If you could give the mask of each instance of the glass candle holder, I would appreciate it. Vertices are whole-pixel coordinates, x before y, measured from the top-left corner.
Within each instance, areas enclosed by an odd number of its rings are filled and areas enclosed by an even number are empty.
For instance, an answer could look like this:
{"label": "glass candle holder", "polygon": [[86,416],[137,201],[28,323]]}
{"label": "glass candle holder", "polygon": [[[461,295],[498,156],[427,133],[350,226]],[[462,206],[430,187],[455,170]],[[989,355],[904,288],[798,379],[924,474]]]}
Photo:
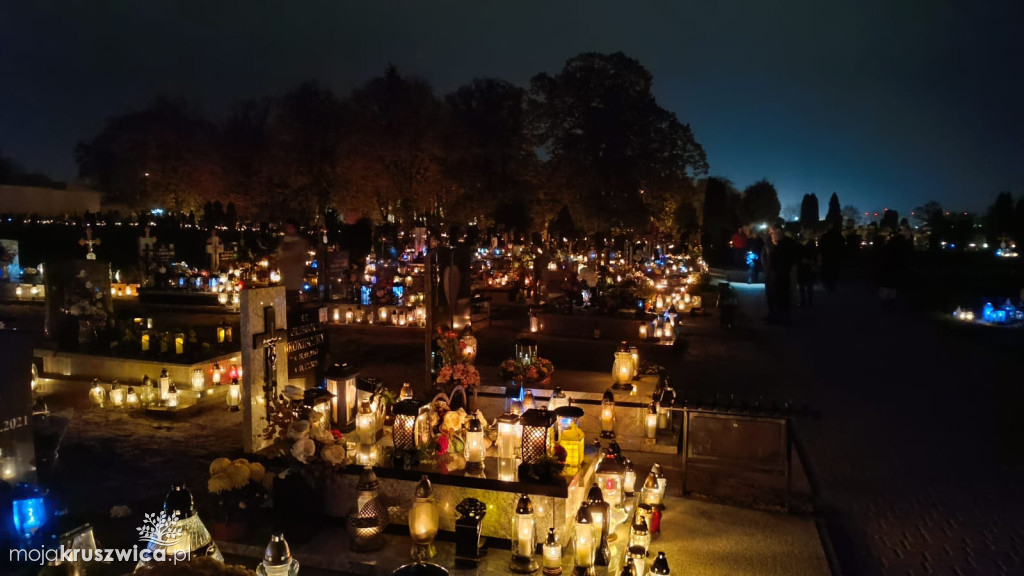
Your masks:
{"label": "glass candle holder", "polygon": [[544,576],[559,576],[562,572],[562,546],[558,540],[554,528],[549,527],[547,538],[542,548],[542,568]]}
{"label": "glass candle holder", "polygon": [[533,507],[529,497],[523,493],[519,499],[516,507],[514,521],[514,539],[512,543],[512,556],[509,569],[517,573],[533,573],[539,568],[534,555],[536,544],[536,526]]}

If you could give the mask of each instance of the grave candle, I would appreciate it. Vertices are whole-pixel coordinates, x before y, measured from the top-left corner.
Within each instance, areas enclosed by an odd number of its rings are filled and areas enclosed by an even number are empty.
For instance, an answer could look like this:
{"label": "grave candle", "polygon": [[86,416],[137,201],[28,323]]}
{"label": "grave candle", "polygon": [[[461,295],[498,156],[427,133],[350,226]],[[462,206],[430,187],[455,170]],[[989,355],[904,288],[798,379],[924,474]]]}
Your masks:
{"label": "grave candle", "polygon": [[239,409],[240,397],[240,386],[237,378],[230,383],[226,396],[226,403],[229,410],[236,411]]}
{"label": "grave candle", "polygon": [[558,540],[553,527],[549,527],[547,538],[542,548],[543,559],[542,564],[544,576],[559,576],[562,572],[562,547]]}
{"label": "grave candle", "polygon": [[175,386],[172,382],[169,386],[166,401],[166,406],[169,408],[177,408],[179,404],[179,394]]}
{"label": "grave candle", "polygon": [[630,536],[629,543],[630,547],[636,546],[641,547],[646,551],[650,546],[651,542],[651,538],[646,520],[643,516],[637,515],[636,519],[630,530]]}
{"label": "grave candle", "polygon": [[220,367],[219,363],[215,363],[212,369],[211,376],[212,383],[215,385],[220,385],[221,381],[223,369]]}
{"label": "grave candle", "polygon": [[648,444],[652,444],[656,443],[658,416],[658,412],[656,403],[653,400],[649,405],[647,413],[645,415],[644,438],[644,442]]}
{"label": "grave candle", "polygon": [[180,355],[184,353],[185,335],[180,332],[175,334],[175,354]]}
{"label": "grave candle", "polygon": [[265,550],[263,562],[256,568],[257,576],[297,576],[299,572],[299,563],[291,555],[289,546],[282,533],[278,532],[273,534]]}
{"label": "grave candle", "polygon": [[205,384],[205,375],[202,369],[197,369],[193,370],[191,381],[192,386],[193,390],[200,391],[204,390]]}
{"label": "grave candle", "polygon": [[553,390],[549,400],[548,409],[555,412],[559,407],[568,406],[569,403],[568,398],[562,391],[560,387],[556,386]]}
{"label": "grave candle", "polygon": [[604,394],[602,400],[602,405],[600,418],[601,428],[601,438],[615,438],[614,426],[615,404],[614,396],[610,388]]}
{"label": "grave candle", "polygon": [[539,317],[535,314],[530,314],[530,333],[538,333],[540,326],[540,321]]}
{"label": "grave candle", "polygon": [[631,496],[635,493],[636,473],[631,460],[627,459],[626,461],[623,479],[623,483],[622,487],[626,495]]}
{"label": "grave candle", "polygon": [[516,458],[498,458],[498,480],[504,482],[515,482],[517,479],[517,473]]}
{"label": "grave candle", "polygon": [[512,557],[510,568],[513,572],[522,573],[532,573],[538,569],[537,561],[533,558],[536,544],[536,527],[532,504],[528,496],[523,493],[518,500],[515,512],[515,540],[513,544]]}
{"label": "grave candle", "polygon": [[657,557],[651,565],[651,574],[666,576],[670,575],[670,568],[665,554],[663,551],[659,551]]}
{"label": "grave candle", "polygon": [[100,384],[98,380],[94,379],[89,392],[89,398],[94,407],[102,408],[106,402],[106,391]]}
{"label": "grave candle", "polygon": [[127,409],[132,410],[139,408],[140,404],[140,400],[138,395],[133,387],[129,386],[127,390],[125,401]]}
{"label": "grave candle", "polygon": [[415,499],[409,511],[408,523],[410,532],[410,536],[414,544],[410,555],[416,560],[424,560],[433,557],[436,552],[432,543],[438,531],[439,525],[439,512],[433,497],[431,484],[427,476],[423,475],[414,492]]}
{"label": "grave candle", "polygon": [[169,390],[171,383],[170,377],[169,376],[168,371],[165,367],[161,372],[159,379],[160,399],[162,401],[166,401]]}
{"label": "grave candle", "polygon": [[522,428],[519,422],[519,416],[511,413],[506,413],[498,418],[498,454],[499,458],[515,458],[517,452],[521,441],[522,432]]}
{"label": "grave candle", "polygon": [[115,379],[112,383],[109,395],[110,402],[113,407],[122,407],[124,403],[124,391]]}
{"label": "grave candle", "polygon": [[631,357],[632,363],[632,378],[635,379],[639,378],[639,374],[640,362],[638,348],[635,346],[630,346],[629,349]]}
{"label": "grave candle", "polygon": [[639,333],[638,335],[641,340],[647,340],[648,336],[648,327],[646,323],[644,323],[639,326]]}
{"label": "grave candle", "polygon": [[652,470],[647,477],[644,485],[641,490],[641,502],[654,507],[659,505],[658,490],[658,482],[656,473]]}
{"label": "grave candle", "polygon": [[465,446],[465,456],[467,464],[466,471],[479,471],[482,467],[484,456],[484,440],[482,424],[478,418],[474,416],[469,422],[467,428]]}
{"label": "grave candle", "polygon": [[362,444],[373,444],[376,440],[376,431],[375,429],[376,415],[372,409],[370,402],[364,401],[360,406],[360,410],[356,417],[356,428]]}
{"label": "grave candle", "polygon": [[640,546],[629,546],[627,553],[627,560],[631,566],[632,565],[635,576],[645,576],[647,567],[646,562],[646,550]]}
{"label": "grave candle", "polygon": [[413,398],[413,391],[410,383],[405,382],[402,387],[399,394],[399,400],[408,400]]}
{"label": "grave candle", "polygon": [[354,311],[350,309],[346,311],[345,316],[345,320],[346,324],[351,324],[355,321],[355,316]]}
{"label": "grave candle", "polygon": [[574,545],[574,562],[578,574],[592,574],[595,556],[595,533],[593,522],[585,502],[580,508],[576,516],[574,528],[575,532]]}
{"label": "grave candle", "polygon": [[531,390],[527,389],[525,392],[524,397],[522,401],[522,408],[524,411],[533,409],[536,407],[535,400],[534,396]]}
{"label": "grave candle", "polygon": [[601,566],[607,566],[610,558],[610,553],[607,540],[609,535],[610,521],[610,506],[603,498],[601,489],[595,484],[588,492],[587,501],[587,507],[593,523],[595,535],[595,564]]}
{"label": "grave candle", "polygon": [[614,354],[614,358],[612,372],[613,382],[617,388],[631,387],[631,382],[633,375],[633,360],[627,343],[623,340]]}

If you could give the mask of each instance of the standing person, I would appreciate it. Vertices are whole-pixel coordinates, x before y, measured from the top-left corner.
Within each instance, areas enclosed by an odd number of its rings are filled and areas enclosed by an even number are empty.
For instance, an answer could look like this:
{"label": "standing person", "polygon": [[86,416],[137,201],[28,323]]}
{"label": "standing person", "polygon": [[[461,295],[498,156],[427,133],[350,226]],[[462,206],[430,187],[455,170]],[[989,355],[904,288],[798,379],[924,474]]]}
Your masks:
{"label": "standing person", "polygon": [[906,280],[913,246],[912,235],[908,226],[903,226],[890,237],[882,249],[879,279],[880,286],[879,295],[882,300],[895,300],[900,289],[904,287]]}
{"label": "standing person", "polygon": [[748,272],[747,284],[752,284],[760,282],[760,275],[763,264],[761,257],[764,247],[764,242],[758,233],[755,232],[746,242],[747,250],[745,255]]}
{"label": "standing person", "polygon": [[791,283],[790,274],[797,256],[797,246],[795,241],[785,236],[783,229],[783,223],[780,218],[769,228],[769,239],[766,243],[762,255],[762,260],[765,272],[765,290],[769,311],[766,321],[771,324],[788,324],[789,320]]}
{"label": "standing person", "polygon": [[799,258],[797,264],[797,278],[800,303],[800,308],[813,306],[813,299],[814,285],[816,277],[816,270],[818,262],[818,249],[815,237],[811,236],[799,247]]}
{"label": "standing person", "polygon": [[306,239],[299,234],[297,221],[289,220],[285,225],[285,234],[278,249],[277,257],[279,269],[287,292],[287,296],[290,301],[298,301],[301,295],[309,249],[309,245]]}
{"label": "standing person", "polygon": [[734,264],[740,267],[744,267],[746,263],[747,247],[747,238],[743,228],[738,228],[736,232],[731,236],[730,245],[733,252]]}
{"label": "standing person", "polygon": [[823,285],[827,291],[834,292],[839,278],[839,273],[845,250],[845,242],[841,231],[837,225],[833,224],[826,233],[822,235],[820,244],[821,266],[821,278]]}

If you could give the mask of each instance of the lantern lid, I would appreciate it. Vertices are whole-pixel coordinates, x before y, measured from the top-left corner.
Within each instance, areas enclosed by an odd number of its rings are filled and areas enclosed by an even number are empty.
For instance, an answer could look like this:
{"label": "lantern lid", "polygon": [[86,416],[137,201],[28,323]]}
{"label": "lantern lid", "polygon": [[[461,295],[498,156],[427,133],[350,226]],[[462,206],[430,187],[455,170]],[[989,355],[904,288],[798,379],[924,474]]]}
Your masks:
{"label": "lantern lid", "polygon": [[168,393],[177,393],[177,389],[175,384],[173,382],[169,384]]}
{"label": "lantern lid", "polygon": [[522,415],[523,411],[522,406],[522,402],[517,399],[512,400],[510,407],[510,413],[517,415]]}
{"label": "lantern lid", "polygon": [[520,415],[510,412],[509,412],[497,417],[496,421],[500,423],[511,424],[517,424],[520,420]]}
{"label": "lantern lid", "polygon": [[576,406],[562,406],[555,409],[556,416],[560,418],[567,418],[578,419],[584,416],[585,413],[583,409]]}
{"label": "lantern lid", "polygon": [[180,519],[188,518],[196,513],[193,497],[191,493],[187,488],[185,483],[174,483],[165,498],[163,509],[169,516],[176,516]]}
{"label": "lantern lid", "polygon": [[602,458],[598,463],[595,472],[597,474],[624,474],[625,468],[611,452],[607,452],[604,458]]}
{"label": "lantern lid", "polygon": [[667,575],[670,574],[668,561],[664,552],[660,550],[657,557],[651,565],[651,570],[653,574]]}
{"label": "lantern lid", "polygon": [[576,516],[575,521],[578,524],[592,524],[592,519],[589,511],[586,504],[583,504],[579,509]]}
{"label": "lantern lid", "polygon": [[549,528],[545,544],[552,546],[558,545],[557,535],[556,535],[554,527],[549,527]]}
{"label": "lantern lid", "polygon": [[474,334],[471,323],[467,323],[464,328],[462,332],[463,337],[464,336],[471,336]]}
{"label": "lantern lid", "polygon": [[626,562],[623,566],[620,572],[619,576],[635,576],[636,572],[632,562]]}
{"label": "lantern lid", "polygon": [[655,462],[652,467],[651,472],[656,474],[657,478],[663,478],[665,477],[661,467],[660,463]]}
{"label": "lantern lid", "polygon": [[600,503],[604,502],[603,494],[600,488],[594,483],[588,491],[587,500],[588,503]]}
{"label": "lantern lid", "polygon": [[521,422],[524,426],[543,427],[549,427],[554,424],[556,418],[554,412],[549,411],[545,408],[534,408],[526,411],[521,418]]}
{"label": "lantern lid", "polygon": [[563,398],[566,396],[565,395],[562,390],[559,386],[555,386],[557,387],[554,387],[551,396],[553,398]]}
{"label": "lantern lid", "polygon": [[144,375],[144,376],[142,380],[142,385],[144,386],[148,386],[152,385],[152,381],[148,375]]}
{"label": "lantern lid", "polygon": [[602,398],[602,402],[610,402],[614,403],[614,395],[611,389],[609,388],[604,393]]}
{"label": "lantern lid", "polygon": [[657,473],[653,469],[648,475],[645,481],[644,488],[653,489],[657,489],[658,487]]}
{"label": "lantern lid", "polygon": [[636,522],[632,525],[632,531],[633,531],[639,534],[646,534],[649,532],[649,528],[645,518],[642,515],[637,518]]}
{"label": "lantern lid", "polygon": [[606,450],[608,454],[616,457],[617,458],[621,457],[622,451],[620,445],[613,439],[609,444]]}
{"label": "lantern lid", "polygon": [[627,458],[625,462],[625,471],[634,471],[634,467],[632,462],[631,460]]}
{"label": "lantern lid", "polygon": [[264,564],[274,566],[281,566],[289,563],[291,559],[290,547],[281,532],[272,534],[265,550],[264,559]]}
{"label": "lantern lid", "polygon": [[533,509],[532,503],[529,498],[526,494],[522,494],[519,498],[517,504],[515,514],[533,514],[534,510]]}
{"label": "lantern lid", "polygon": [[135,391],[133,386],[129,385],[127,389],[127,394],[131,394],[135,393]]}
{"label": "lantern lid", "polygon": [[482,432],[482,425],[479,419],[474,415],[470,420],[467,426],[467,432]]}
{"label": "lantern lid", "polygon": [[419,401],[412,399],[407,399],[396,402],[393,409],[394,415],[417,416],[421,404]]}
{"label": "lantern lid", "polygon": [[165,377],[169,377],[168,369],[167,368],[163,368],[161,371],[160,377],[162,378]]}
{"label": "lantern lid", "polygon": [[341,364],[335,363],[325,371],[325,378],[336,380],[343,380],[357,375],[358,371],[346,363]]}
{"label": "lantern lid", "polygon": [[119,389],[120,388],[120,384],[119,383],[116,379],[112,381],[111,386],[111,390]]}
{"label": "lantern lid", "polygon": [[530,338],[520,337],[516,339],[515,344],[519,346],[537,346],[537,340]]}
{"label": "lantern lid", "polygon": [[415,489],[414,494],[416,498],[426,499],[432,497],[432,485],[427,475],[423,475],[420,480]]}
{"label": "lantern lid", "polygon": [[630,352],[629,346],[627,342],[628,341],[623,340],[619,345],[616,351],[617,352],[626,352],[626,353]]}
{"label": "lantern lid", "polygon": [[360,471],[359,479],[356,486],[356,490],[361,491],[368,491],[377,490],[379,487],[379,482],[371,466],[365,466],[361,472]]}
{"label": "lantern lid", "polygon": [[370,378],[361,378],[357,380],[357,390],[364,392],[374,393],[378,388],[380,383],[380,379]]}
{"label": "lantern lid", "polygon": [[486,514],[486,504],[479,500],[474,498],[464,498],[456,507],[456,511],[464,517],[466,517],[478,520],[483,518]]}
{"label": "lantern lid", "polygon": [[329,402],[335,395],[324,388],[317,387],[304,390],[303,404],[308,407],[312,407],[324,403]]}
{"label": "lantern lid", "polygon": [[636,545],[628,547],[628,558],[646,558],[647,555],[646,550],[643,546]]}

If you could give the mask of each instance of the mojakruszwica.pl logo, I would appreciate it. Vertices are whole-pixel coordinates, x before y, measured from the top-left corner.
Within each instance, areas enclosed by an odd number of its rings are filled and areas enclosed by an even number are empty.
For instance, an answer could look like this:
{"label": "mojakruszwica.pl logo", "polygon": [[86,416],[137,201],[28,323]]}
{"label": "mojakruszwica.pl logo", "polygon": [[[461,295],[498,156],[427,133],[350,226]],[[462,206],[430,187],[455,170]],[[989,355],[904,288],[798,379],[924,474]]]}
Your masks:
{"label": "mojakruszwica.pl logo", "polygon": [[10,550],[9,561],[35,563],[41,565],[68,564],[84,562],[160,562],[169,561],[174,563],[190,561],[191,553],[187,546],[182,549],[177,546],[183,534],[182,528],[178,525],[179,519],[177,515],[168,515],[164,512],[145,514],[142,526],[136,528],[140,535],[139,540],[147,545],[143,547],[136,545],[131,548],[115,549],[87,548],[69,547],[62,543],[59,547],[41,547]]}

